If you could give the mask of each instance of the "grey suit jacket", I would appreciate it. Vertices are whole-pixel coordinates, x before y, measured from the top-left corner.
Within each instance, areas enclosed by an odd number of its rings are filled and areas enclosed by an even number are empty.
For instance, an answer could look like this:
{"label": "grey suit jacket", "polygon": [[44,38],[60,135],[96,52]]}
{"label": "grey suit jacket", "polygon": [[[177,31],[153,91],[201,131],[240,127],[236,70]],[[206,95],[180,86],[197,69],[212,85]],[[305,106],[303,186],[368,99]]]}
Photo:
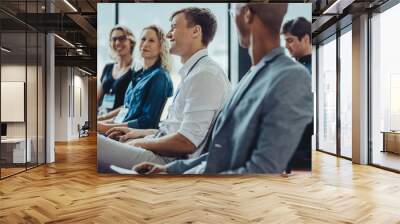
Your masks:
{"label": "grey suit jacket", "polygon": [[304,66],[290,59],[284,52],[284,48],[276,48],[266,55],[240,82],[232,96],[225,105],[218,117],[211,133],[207,140],[207,146],[208,152],[196,159],[184,160],[178,160],[167,165],[167,173],[183,173],[189,170],[198,170],[205,173],[279,173],[284,171],[295,150],[306,127],[313,120],[313,96],[311,90],[311,78]]}

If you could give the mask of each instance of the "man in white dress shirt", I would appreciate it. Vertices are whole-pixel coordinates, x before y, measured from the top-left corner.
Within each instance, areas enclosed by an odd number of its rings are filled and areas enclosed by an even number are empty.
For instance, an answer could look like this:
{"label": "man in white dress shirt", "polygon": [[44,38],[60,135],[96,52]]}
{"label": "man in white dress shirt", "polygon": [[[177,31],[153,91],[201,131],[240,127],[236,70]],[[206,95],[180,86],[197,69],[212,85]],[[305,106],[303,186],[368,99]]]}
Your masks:
{"label": "man in white dress shirt", "polygon": [[[179,71],[181,82],[173,98],[173,103],[168,109],[168,115],[165,121],[160,122],[159,129],[146,130],[123,128],[112,128],[106,134],[111,138],[98,135],[98,172],[108,172],[110,164],[128,168],[138,163],[146,161],[162,164],[168,163],[178,158],[192,158],[198,156],[201,152],[202,144],[215,117],[230,93],[230,83],[220,66],[208,54],[207,47],[215,35],[217,24],[215,17],[208,9],[191,7],[175,11],[171,17],[171,29],[167,35],[171,43],[170,53],[180,56],[183,66]],[[122,142],[133,139],[126,143],[119,142],[110,138],[119,139]]]}

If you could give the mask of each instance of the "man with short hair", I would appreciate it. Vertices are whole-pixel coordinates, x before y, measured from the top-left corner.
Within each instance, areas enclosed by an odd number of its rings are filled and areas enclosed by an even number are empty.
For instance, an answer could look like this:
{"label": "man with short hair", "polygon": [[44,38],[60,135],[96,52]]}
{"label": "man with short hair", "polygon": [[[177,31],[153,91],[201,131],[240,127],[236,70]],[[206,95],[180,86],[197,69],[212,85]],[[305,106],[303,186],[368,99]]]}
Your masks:
{"label": "man with short hair", "polygon": [[286,43],[286,47],[289,51],[292,56],[300,63],[304,65],[308,70],[311,75],[312,48],[311,27],[311,23],[303,17],[298,18],[287,22],[283,25],[282,32],[283,36],[284,35]]}
{"label": "man with short hair", "polygon": [[173,98],[173,103],[168,109],[168,116],[166,120],[161,122],[158,130],[152,129],[145,130],[124,128],[112,128],[106,134],[113,138],[118,138],[123,141],[135,139],[127,143],[122,143],[99,135],[98,150],[98,168],[100,172],[107,172],[112,164],[126,168],[130,168],[140,162],[148,161],[160,164],[165,164],[179,158],[197,157],[200,151],[211,124],[230,92],[230,83],[220,66],[208,54],[207,47],[214,37],[217,26],[216,18],[209,9],[203,8],[190,7],[174,12],[170,18],[171,28],[167,35],[171,43],[170,53],[180,56],[183,66],[179,71],[181,82]]}
{"label": "man with short hair", "polygon": [[211,133],[207,139],[207,143],[203,153],[199,158],[184,160],[177,160],[166,165],[159,165],[151,163],[142,163],[132,168],[139,173],[151,174],[156,173],[186,174],[201,173],[213,174],[274,173],[282,173],[286,168],[295,151],[308,124],[312,123],[313,111],[313,97],[311,91],[311,81],[310,76],[304,67],[287,56],[284,49],[280,45],[280,30],[282,22],[287,10],[288,3],[261,4],[251,3],[235,4],[232,12],[236,25],[241,46],[247,48],[251,58],[252,66],[247,74],[243,78],[217,118]]}

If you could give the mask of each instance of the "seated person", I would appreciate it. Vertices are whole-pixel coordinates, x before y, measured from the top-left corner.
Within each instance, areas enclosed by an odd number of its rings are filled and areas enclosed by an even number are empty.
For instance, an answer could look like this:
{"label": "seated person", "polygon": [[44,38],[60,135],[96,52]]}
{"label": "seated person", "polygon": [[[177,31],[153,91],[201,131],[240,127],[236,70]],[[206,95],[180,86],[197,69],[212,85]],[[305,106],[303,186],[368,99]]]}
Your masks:
{"label": "seated person", "polygon": [[280,46],[280,36],[279,32],[282,22],[287,10],[287,3],[262,4],[254,3],[234,4],[234,15],[240,43],[243,48],[248,48],[253,66],[241,81],[217,118],[212,131],[206,141],[204,152],[200,157],[186,160],[177,160],[166,165],[144,162],[132,168],[139,173],[151,174],[164,172],[172,174],[193,174],[202,173],[213,174],[217,173],[226,174],[261,173],[282,173],[286,168],[295,151],[308,124],[312,122],[313,114],[313,98],[311,90],[311,79],[306,68],[286,55],[284,48]]}
{"label": "seated person", "polygon": [[120,140],[125,140],[127,136],[131,138],[139,138],[127,143],[122,143],[103,136],[98,136],[97,148],[98,152],[98,172],[109,172],[111,164],[130,169],[133,165],[144,161],[148,161],[163,164],[170,162],[180,157],[196,156],[197,150],[202,144],[213,120],[230,92],[230,84],[227,77],[219,65],[208,54],[207,47],[214,37],[217,25],[215,17],[208,9],[192,8],[186,8],[173,13],[171,20],[171,29],[167,35],[171,43],[170,53],[180,56],[183,66],[179,71],[181,82],[176,93],[172,104],[168,109],[168,115],[166,120],[160,123],[159,129],[144,129],[114,128],[107,132],[110,136],[129,134]]}
{"label": "seated person", "polygon": [[107,113],[123,105],[125,92],[131,80],[131,76],[132,72],[131,68],[132,64],[132,58],[133,50],[136,44],[134,35],[128,28],[121,26],[116,26],[110,31],[109,38],[110,40],[109,45],[112,53],[112,57],[116,62],[108,64],[104,67],[103,71],[97,91],[98,113],[100,115]]}
{"label": "seated person", "polygon": [[123,106],[98,117],[98,123],[97,128],[98,132],[103,133],[113,127],[151,128],[157,128],[162,110],[168,97],[172,96],[173,90],[173,85],[169,75],[170,63],[168,48],[164,33],[158,26],[150,26],[143,29],[140,44],[140,50],[141,56],[144,60],[143,68],[138,71],[133,73],[131,82],[126,92]]}
{"label": "seated person", "polygon": [[290,53],[297,61],[305,66],[308,70],[311,75],[312,48],[311,27],[311,22],[307,21],[303,16],[298,18],[287,22],[283,25],[282,32],[283,36],[284,35],[286,43],[286,47]]}

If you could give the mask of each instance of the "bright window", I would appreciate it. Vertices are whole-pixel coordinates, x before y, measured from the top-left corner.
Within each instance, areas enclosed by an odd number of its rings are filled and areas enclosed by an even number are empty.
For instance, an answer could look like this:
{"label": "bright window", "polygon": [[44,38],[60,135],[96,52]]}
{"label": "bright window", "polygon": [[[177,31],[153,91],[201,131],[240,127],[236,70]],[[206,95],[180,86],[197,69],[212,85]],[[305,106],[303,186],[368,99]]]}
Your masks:
{"label": "bright window", "polygon": [[400,66],[399,59],[400,45],[396,44],[398,41],[398,21],[400,21],[400,3],[384,12],[373,16],[371,20],[372,32],[372,39],[371,58],[372,62],[371,85],[371,117],[372,123],[371,127],[372,139],[372,163],[387,167],[394,169],[400,170],[400,156],[397,154],[386,152],[383,144],[384,141],[382,132],[388,132],[394,130],[400,131]]}
{"label": "bright window", "polygon": [[342,35],[340,38],[340,110],[341,132],[341,155],[347,157],[352,158],[352,34],[351,30]]}
{"label": "bright window", "polygon": [[320,45],[319,50],[319,69],[318,73],[319,85],[318,91],[319,103],[318,107],[319,113],[319,120],[318,124],[319,132],[318,141],[319,145],[318,146],[320,150],[326,151],[332,153],[336,153],[336,38],[327,43]]}

